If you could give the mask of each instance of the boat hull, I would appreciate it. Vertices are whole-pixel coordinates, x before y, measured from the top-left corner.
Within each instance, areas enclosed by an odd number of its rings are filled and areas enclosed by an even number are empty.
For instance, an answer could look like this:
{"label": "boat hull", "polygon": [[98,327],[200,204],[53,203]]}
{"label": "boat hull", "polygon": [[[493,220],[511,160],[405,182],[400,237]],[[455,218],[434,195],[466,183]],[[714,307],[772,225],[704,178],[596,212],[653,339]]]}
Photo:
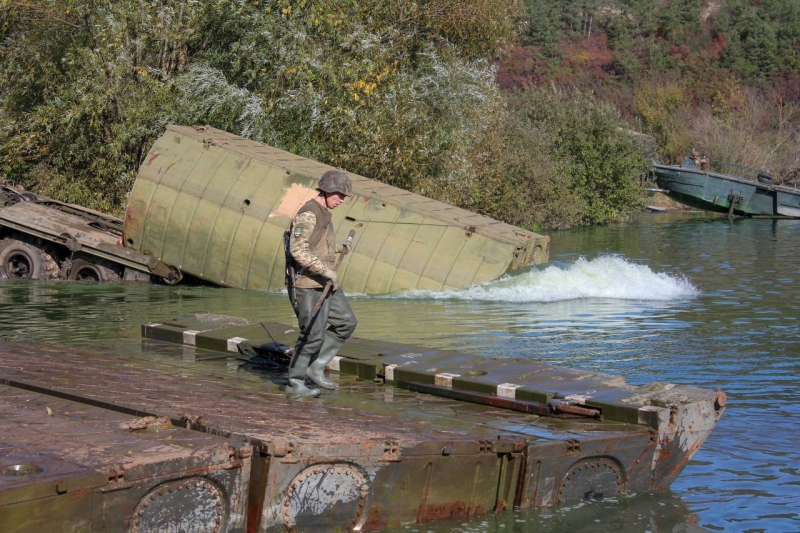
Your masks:
{"label": "boat hull", "polygon": [[654,165],[654,171],[658,186],[669,191],[671,196],[688,205],[702,209],[748,216],[773,216],[800,217],[800,191],[772,184],[749,180],[739,177],[680,166]]}
{"label": "boat hull", "polygon": [[796,218],[800,218],[800,194],[793,194],[779,190],[777,193],[777,214]]}

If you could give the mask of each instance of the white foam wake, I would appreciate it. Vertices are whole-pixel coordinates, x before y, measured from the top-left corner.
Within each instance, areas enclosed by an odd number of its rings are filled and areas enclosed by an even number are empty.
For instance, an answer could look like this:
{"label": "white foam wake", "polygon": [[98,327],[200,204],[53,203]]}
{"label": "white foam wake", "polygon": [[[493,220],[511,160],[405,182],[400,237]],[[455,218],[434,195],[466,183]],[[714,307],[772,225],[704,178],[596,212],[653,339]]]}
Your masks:
{"label": "white foam wake", "polygon": [[628,261],[621,256],[607,255],[591,260],[580,258],[572,264],[550,265],[543,269],[534,269],[482,285],[456,291],[435,292],[431,291],[410,291],[397,296],[405,298],[418,298],[518,302],[550,302],[586,298],[607,298],[611,299],[668,301],[694,297],[700,292],[685,276],[654,272],[647,266]]}

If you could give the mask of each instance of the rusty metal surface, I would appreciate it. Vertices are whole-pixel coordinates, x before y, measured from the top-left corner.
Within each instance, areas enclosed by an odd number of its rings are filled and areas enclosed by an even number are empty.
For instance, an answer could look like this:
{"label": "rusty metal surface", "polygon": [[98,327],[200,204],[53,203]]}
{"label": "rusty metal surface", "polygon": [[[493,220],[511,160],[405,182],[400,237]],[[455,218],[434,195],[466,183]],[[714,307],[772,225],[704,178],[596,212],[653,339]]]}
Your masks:
{"label": "rusty metal surface", "polygon": [[[0,384],[0,532],[54,531],[240,531],[244,527],[250,447],[214,436],[168,425],[135,425],[136,417],[80,403]],[[15,469],[28,468],[20,475],[11,473]]]}
{"label": "rusty metal surface", "polygon": [[146,346],[151,355],[161,354],[150,360],[117,356],[110,360],[107,355],[67,350],[57,346],[5,343],[0,348],[0,381],[24,384],[113,405],[139,415],[152,414],[219,428],[230,434],[268,442],[296,439],[320,443],[369,441],[382,444],[387,439],[410,444],[433,440],[472,439],[494,439],[500,433],[515,433],[529,438],[560,439],[566,434],[643,431],[641,427],[610,422],[549,419],[419,394],[349,377],[340,377],[340,389],[319,402],[290,399],[280,388],[286,383],[284,369],[249,371],[242,369],[229,370],[213,360],[194,363],[184,362],[183,351],[177,352],[173,346],[153,342]]}
{"label": "rusty metal surface", "polygon": [[[209,438],[210,434],[248,441],[253,447],[246,478],[238,485],[240,520],[249,532],[318,531],[332,528],[370,530],[432,520],[473,516],[510,507],[537,507],[634,492],[660,490],[671,482],[706,436],[718,414],[711,403],[688,401],[687,390],[661,384],[637,393],[672,407],[649,406],[661,424],[628,423],[590,418],[551,418],[417,393],[353,375],[338,376],[339,389],[318,399],[291,400],[280,390],[286,374],[281,366],[256,367],[195,346],[144,340],[141,355],[100,354],[27,343],[4,343],[0,348],[0,384],[28,395],[47,392],[49,401],[89,404],[105,409],[112,420],[152,415],[153,419],[137,420],[137,425],[158,427],[166,422],[187,433]],[[183,516],[188,501],[200,515],[217,519],[223,492],[189,476],[190,486],[166,478],[142,487],[120,515],[138,514],[141,531],[155,528],[164,512]],[[151,480],[159,471],[144,465],[126,470],[126,477]],[[244,327],[240,320],[209,318],[206,324]],[[37,452],[46,453],[65,438],[62,433]],[[167,526],[185,530],[173,520]]]}

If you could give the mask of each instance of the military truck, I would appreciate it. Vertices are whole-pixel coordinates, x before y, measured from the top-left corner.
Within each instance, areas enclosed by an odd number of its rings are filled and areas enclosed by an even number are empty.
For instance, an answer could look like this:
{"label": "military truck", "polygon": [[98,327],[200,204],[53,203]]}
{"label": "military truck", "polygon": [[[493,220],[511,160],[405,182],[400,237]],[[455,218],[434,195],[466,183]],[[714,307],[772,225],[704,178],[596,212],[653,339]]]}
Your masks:
{"label": "military truck", "polygon": [[180,281],[181,273],[150,256],[122,246],[123,224],[121,219],[79,206],[62,202],[36,194],[5,181],[0,181],[0,278],[87,280],[101,282],[128,280],[149,281],[152,277],[171,284]]}
{"label": "military truck", "polygon": [[[315,189],[319,177],[333,167],[213,128],[170,125],[155,143],[142,164],[130,195],[124,222],[113,217],[4,186],[0,214],[0,238],[4,239],[0,276],[13,277],[112,280],[156,277],[175,284],[185,274],[221,286],[261,290],[280,290],[284,284],[283,234],[297,210],[317,193]],[[381,294],[416,289],[440,291],[458,289],[496,279],[509,271],[548,261],[550,238],[348,172],[353,182],[353,195],[332,214],[339,242],[353,229],[356,236],[353,250],[339,273],[340,285],[350,293]]]}

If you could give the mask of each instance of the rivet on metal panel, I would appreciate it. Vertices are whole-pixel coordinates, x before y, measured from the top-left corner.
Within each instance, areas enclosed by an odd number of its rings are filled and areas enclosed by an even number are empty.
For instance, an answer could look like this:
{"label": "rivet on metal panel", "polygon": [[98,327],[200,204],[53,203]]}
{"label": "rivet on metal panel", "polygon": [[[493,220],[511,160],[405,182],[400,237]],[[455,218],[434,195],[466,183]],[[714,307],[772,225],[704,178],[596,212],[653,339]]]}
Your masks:
{"label": "rivet on metal panel", "polygon": [[442,455],[447,456],[451,455],[452,451],[452,446],[448,445],[447,445],[442,448]]}

